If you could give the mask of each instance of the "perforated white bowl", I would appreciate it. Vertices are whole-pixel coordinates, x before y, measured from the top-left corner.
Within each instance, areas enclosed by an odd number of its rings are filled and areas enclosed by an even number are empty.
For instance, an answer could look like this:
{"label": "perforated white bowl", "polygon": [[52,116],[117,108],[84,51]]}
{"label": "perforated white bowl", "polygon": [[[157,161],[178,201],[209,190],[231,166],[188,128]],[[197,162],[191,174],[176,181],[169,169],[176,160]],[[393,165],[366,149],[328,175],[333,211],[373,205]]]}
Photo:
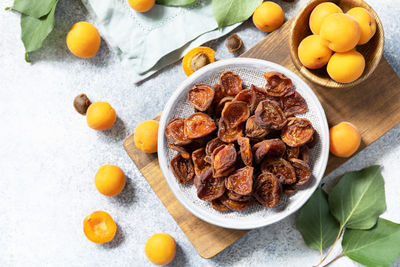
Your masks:
{"label": "perforated white bowl", "polygon": [[[162,172],[171,190],[180,203],[188,210],[200,219],[212,224],[227,228],[238,229],[252,229],[268,225],[278,221],[288,216],[300,208],[309,198],[317,187],[325,171],[329,152],[329,136],[327,120],[323,109],[318,99],[309,86],[298,76],[289,70],[277,64],[268,61],[246,58],[237,58],[218,61],[208,65],[197,71],[180,84],[167,103],[161,117],[159,128],[158,143],[158,157]],[[178,153],[168,148],[168,141],[164,134],[166,125],[171,119],[179,117],[185,118],[193,113],[193,108],[187,101],[189,91],[196,83],[204,83],[212,85],[218,82],[220,74],[226,70],[230,70],[240,75],[243,80],[244,85],[249,86],[253,84],[260,86],[264,86],[266,82],[263,73],[270,71],[279,71],[291,79],[296,89],[306,100],[309,108],[308,112],[297,117],[309,118],[319,135],[319,140],[315,147],[310,150],[310,160],[312,171],[312,180],[292,195],[284,195],[276,208],[268,209],[255,203],[247,210],[222,213],[213,209],[208,202],[198,199],[195,186],[191,182],[187,185],[179,184],[169,168],[169,163],[172,157]]]}

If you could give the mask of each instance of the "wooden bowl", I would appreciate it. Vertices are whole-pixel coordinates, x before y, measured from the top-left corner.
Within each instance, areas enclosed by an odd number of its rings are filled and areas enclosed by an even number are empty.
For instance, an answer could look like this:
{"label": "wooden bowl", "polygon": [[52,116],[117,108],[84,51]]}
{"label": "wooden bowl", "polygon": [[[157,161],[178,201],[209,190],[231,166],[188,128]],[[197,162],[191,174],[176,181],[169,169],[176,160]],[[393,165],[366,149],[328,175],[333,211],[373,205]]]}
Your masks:
{"label": "wooden bowl", "polygon": [[[326,0],[311,0],[306,6],[302,8],[296,16],[291,26],[289,45],[290,54],[294,64],[302,75],[311,81],[325,87],[338,88],[352,87],[366,80],[378,66],[382,56],[384,44],[384,33],[382,24],[376,12],[365,2],[361,0],[334,0],[330,1]],[[301,41],[306,37],[312,34],[309,25],[309,17],[313,9],[322,2],[332,2],[338,5],[345,13],[350,9],[354,7],[362,7],[368,10],[375,19],[376,23],[376,32],[369,42],[363,45],[357,46],[356,49],[364,56],[366,64],[365,69],[361,77],[351,83],[338,83],[330,78],[326,70],[326,66],[316,70],[307,69],[300,61],[298,57],[298,47]]]}

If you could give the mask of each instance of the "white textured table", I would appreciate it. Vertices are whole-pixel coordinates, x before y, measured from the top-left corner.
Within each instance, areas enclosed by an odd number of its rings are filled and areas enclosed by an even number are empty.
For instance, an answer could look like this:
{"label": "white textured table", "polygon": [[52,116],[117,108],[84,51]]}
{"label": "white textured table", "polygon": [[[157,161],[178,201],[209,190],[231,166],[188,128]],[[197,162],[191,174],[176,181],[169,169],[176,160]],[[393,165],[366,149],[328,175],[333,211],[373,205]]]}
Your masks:
{"label": "white textured table", "polygon": [[[177,257],[170,266],[310,266],[318,262],[319,253],[306,247],[294,226],[295,216],[290,217],[274,225],[252,231],[213,259],[205,260],[198,255],[122,148],[122,140],[143,120],[150,119],[161,111],[168,98],[185,76],[179,63],[172,65],[138,86],[134,85],[132,80],[103,41],[99,54],[91,60],[81,60],[70,54],[65,46],[65,37],[72,24],[81,20],[91,20],[78,0],[60,0],[56,13],[56,27],[40,51],[32,55],[33,64],[25,63],[23,46],[20,40],[19,15],[2,10],[12,4],[12,0],[0,2],[0,26],[2,34],[0,45],[0,170],[1,176],[0,199],[0,266],[151,266],[143,251],[147,238],[157,232],[168,232],[178,241]],[[333,173],[326,181],[331,184],[335,177],[347,171],[361,168],[375,163],[382,164],[386,184],[387,210],[382,216],[400,223],[399,189],[400,185],[400,127],[398,126]],[[116,108],[119,119],[115,127],[105,132],[97,132],[88,128],[84,117],[75,112],[72,106],[73,97],[82,92],[86,93],[93,101],[106,100]],[[399,75],[400,72],[400,0],[393,1],[369,0],[383,21],[386,37],[385,56]],[[87,240],[82,231],[83,217],[96,210],[106,210],[113,216],[119,227],[116,239],[108,245],[96,245]],[[97,192],[94,185],[94,174],[101,165],[107,163],[120,165],[128,177],[126,188],[121,195],[115,198],[107,198]],[[237,29],[248,49],[266,35],[255,28],[250,21]],[[307,0],[300,0],[293,3],[282,3],[287,18],[291,18]],[[231,57],[224,48],[224,38],[207,44],[216,49],[216,59]],[[353,266],[357,264],[343,257],[332,266]],[[395,265],[400,266],[400,259]]]}

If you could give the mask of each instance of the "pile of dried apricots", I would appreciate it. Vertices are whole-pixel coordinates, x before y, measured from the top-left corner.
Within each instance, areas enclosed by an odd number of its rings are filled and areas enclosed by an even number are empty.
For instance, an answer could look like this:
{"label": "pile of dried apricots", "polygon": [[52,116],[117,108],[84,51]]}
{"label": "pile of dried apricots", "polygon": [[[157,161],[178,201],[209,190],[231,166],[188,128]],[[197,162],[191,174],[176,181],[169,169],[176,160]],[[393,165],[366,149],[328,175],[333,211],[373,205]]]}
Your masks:
{"label": "pile of dried apricots", "polygon": [[197,196],[202,200],[211,202],[211,206],[218,211],[243,210],[252,205],[254,197],[261,205],[273,209],[278,203],[282,193],[292,193],[309,181],[311,174],[309,163],[309,150],[317,141],[316,132],[309,120],[294,116],[309,111],[306,101],[294,88],[291,79],[278,72],[269,72],[264,74],[267,83],[264,88],[253,85],[249,88],[244,88],[240,76],[230,71],[226,71],[221,74],[219,83],[213,85],[197,84],[188,92],[188,101],[194,108],[195,112],[187,118],[174,118],[166,125],[165,134],[170,142],[170,148],[179,152],[170,162],[170,167],[178,182],[185,184],[193,180],[197,191]]}

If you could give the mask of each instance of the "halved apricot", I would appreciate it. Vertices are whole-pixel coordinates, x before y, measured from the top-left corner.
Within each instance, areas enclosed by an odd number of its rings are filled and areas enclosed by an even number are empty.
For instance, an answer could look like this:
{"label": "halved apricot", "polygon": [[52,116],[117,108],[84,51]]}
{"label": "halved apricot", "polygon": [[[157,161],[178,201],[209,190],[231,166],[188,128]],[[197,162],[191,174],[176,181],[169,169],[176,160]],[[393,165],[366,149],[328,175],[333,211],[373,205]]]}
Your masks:
{"label": "halved apricot", "polygon": [[103,211],[95,211],[86,217],[83,222],[83,229],[86,236],[89,240],[95,243],[106,243],[112,240],[116,234],[117,226],[115,222],[111,216],[107,212]]}

